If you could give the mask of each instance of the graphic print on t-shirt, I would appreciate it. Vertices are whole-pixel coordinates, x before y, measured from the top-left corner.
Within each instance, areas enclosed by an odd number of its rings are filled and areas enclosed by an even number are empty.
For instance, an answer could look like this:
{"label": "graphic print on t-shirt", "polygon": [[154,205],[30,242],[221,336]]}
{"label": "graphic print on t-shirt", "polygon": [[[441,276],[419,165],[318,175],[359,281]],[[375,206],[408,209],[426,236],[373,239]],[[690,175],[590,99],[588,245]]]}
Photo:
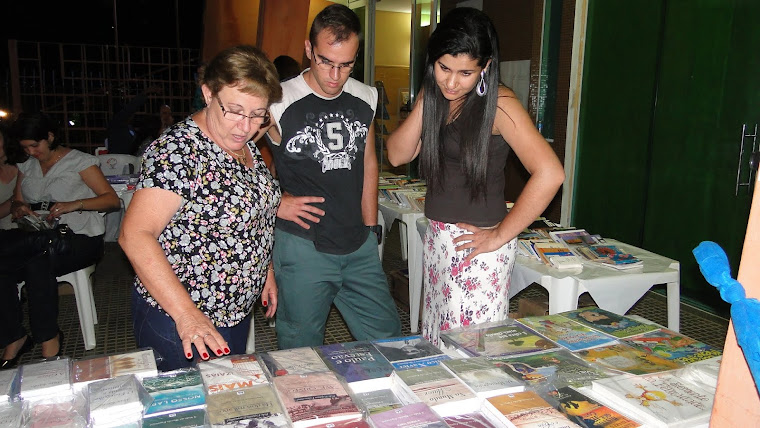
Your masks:
{"label": "graphic print on t-shirt", "polygon": [[332,113],[321,113],[317,116],[307,115],[306,121],[308,125],[301,129],[287,142],[286,151],[291,154],[309,157],[321,164],[322,173],[339,169],[351,169],[351,165],[359,151],[356,143],[357,137],[364,141],[368,131],[367,126],[352,117],[352,111],[345,112],[339,111]]}

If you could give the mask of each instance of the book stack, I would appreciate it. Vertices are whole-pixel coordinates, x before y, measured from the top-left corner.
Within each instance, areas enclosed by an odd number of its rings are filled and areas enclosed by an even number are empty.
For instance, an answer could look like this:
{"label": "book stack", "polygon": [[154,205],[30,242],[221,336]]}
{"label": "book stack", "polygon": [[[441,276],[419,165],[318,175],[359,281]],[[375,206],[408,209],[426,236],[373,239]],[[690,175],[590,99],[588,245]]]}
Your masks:
{"label": "book stack", "polygon": [[560,315],[600,332],[621,339],[650,332],[657,330],[657,326],[640,322],[625,316],[616,314],[600,308],[591,306],[565,312]]}
{"label": "book stack", "polygon": [[446,406],[466,407],[468,404],[464,401],[478,401],[475,392],[471,389],[442,365],[431,366],[397,371],[393,373],[408,387],[418,400],[436,409]]}
{"label": "book stack", "polygon": [[339,375],[349,386],[353,392],[368,391],[390,388],[390,376],[393,371],[393,367],[390,363],[374,346],[370,341],[357,341],[352,342],[324,345],[316,348],[330,370]]}
{"label": "book stack", "polygon": [[496,397],[488,398],[488,402],[500,413],[503,426],[509,427],[530,428],[548,427],[557,428],[578,428],[578,425],[572,422],[537,393],[533,391],[526,391],[516,393],[497,396]]}
{"label": "book stack", "polygon": [[362,411],[364,415],[369,415],[395,409],[411,403],[404,400],[395,392],[393,387],[361,392],[354,392],[353,396],[356,404]]}
{"label": "book stack", "polygon": [[171,413],[156,417],[143,419],[141,427],[146,428],[204,428],[208,427],[207,419],[208,419],[207,413],[205,409],[194,409],[175,413]]}
{"label": "book stack", "polygon": [[397,370],[403,370],[411,368],[416,368],[440,364],[440,361],[452,358],[445,354],[437,347],[420,335],[375,340],[371,342],[375,347],[391,364]]}
{"label": "book stack", "polygon": [[616,341],[615,338],[588,327],[559,314],[552,315],[536,316],[519,318],[517,321],[526,326],[563,347],[571,351],[577,351],[612,343]]}
{"label": "book stack", "polygon": [[649,353],[645,352],[623,343],[618,343],[612,345],[602,346],[590,349],[583,350],[576,353],[579,357],[588,362],[607,369],[631,374],[640,375],[672,370],[682,367],[681,363],[664,359]]}
{"label": "book stack", "polygon": [[72,378],[73,386],[75,391],[80,391],[92,382],[120,376],[130,375],[134,375],[139,379],[146,377],[156,376],[158,372],[154,353],[152,349],[142,349],[131,352],[96,356],[74,360],[72,364]]}
{"label": "book stack", "polygon": [[330,371],[325,363],[315,350],[310,347],[301,347],[297,348],[271,351],[260,354],[260,358],[269,372],[270,376],[274,377],[292,374],[305,374],[315,372],[319,372]]}
{"label": "book stack", "polygon": [[363,415],[348,393],[345,386],[333,372],[324,371],[304,374],[290,374],[274,377],[273,384],[275,389],[291,422],[294,427],[310,427],[332,423],[361,420]]}
{"label": "book stack", "polygon": [[594,381],[590,390],[599,394],[597,398],[626,415],[646,423],[647,426],[669,428],[689,428],[709,422],[713,404],[714,393],[703,389],[696,384],[680,378],[676,373],[661,373],[641,376],[622,375]]}
{"label": "book stack", "polygon": [[289,422],[271,384],[263,384],[243,389],[221,392],[207,396],[207,410],[210,422],[214,426],[234,426],[249,427],[264,426],[273,428],[288,427]]}
{"label": "book stack", "polygon": [[145,411],[144,418],[159,418],[176,413],[199,409],[206,409],[205,390],[199,370],[195,367],[164,372],[154,377],[147,377],[142,380],[143,387],[149,393],[153,400]]}
{"label": "book stack", "polygon": [[430,407],[423,403],[413,403],[399,408],[374,414],[370,416],[370,420],[375,428],[421,427],[430,428],[447,428],[449,427],[443,419],[434,412]]}
{"label": "book stack", "polygon": [[564,244],[556,242],[551,242],[537,241],[532,244],[533,249],[543,263],[548,266],[558,269],[582,269],[582,264],[580,259]]}
{"label": "book stack", "polygon": [[465,356],[489,356],[510,355],[524,353],[528,353],[557,348],[555,344],[519,323],[509,319],[503,321],[478,324],[465,327],[459,327],[441,332],[441,339],[445,345],[450,346],[461,351]]}
{"label": "book stack", "polygon": [[550,392],[550,397],[558,403],[554,407],[564,414],[569,420],[584,428],[614,427],[615,428],[632,428],[641,427],[640,423],[624,416],[610,407],[571,387],[562,387]]}
{"label": "book stack", "polygon": [[0,407],[0,426],[12,428],[16,428],[21,426],[22,419],[24,410],[24,406],[23,402],[15,402],[13,403],[3,403]]}
{"label": "book stack", "polygon": [[83,427],[87,426],[87,419],[86,404],[84,396],[79,394],[72,395],[63,395],[59,397],[53,397],[29,404],[29,408],[24,417],[24,427],[35,428],[54,428]]}
{"label": "book stack", "polygon": [[644,262],[615,245],[599,244],[594,245],[580,246],[576,250],[581,256],[590,261],[603,266],[614,268],[620,270],[624,270],[642,267]]}
{"label": "book stack", "polygon": [[495,365],[491,360],[486,357],[474,357],[470,358],[452,359],[441,363],[454,374],[480,397],[486,398],[507,393],[520,392],[525,389],[525,382],[524,382],[509,374],[503,369]]}
{"label": "book stack", "polygon": [[424,211],[424,203],[426,192],[426,184],[424,180],[412,178],[405,176],[387,176],[379,178],[378,191],[379,189],[379,198],[416,211]]}
{"label": "book stack", "polygon": [[25,401],[43,400],[64,397],[72,395],[73,391],[70,376],[70,367],[71,361],[67,358],[58,358],[60,359],[24,364],[21,368],[21,376],[20,380],[21,384],[19,396]]}
{"label": "book stack", "polygon": [[652,331],[624,339],[623,342],[640,350],[668,360],[673,360],[683,364],[695,363],[701,361],[712,359],[722,355],[721,351],[701,342],[697,341],[682,334],[674,332],[665,328],[659,328]]}
{"label": "book stack", "polygon": [[593,380],[608,377],[616,373],[593,366],[566,350],[558,350],[526,355],[491,357],[489,359],[493,365],[499,367],[512,376],[524,382],[530,387],[540,389],[549,389],[564,386],[581,386],[588,385]]}
{"label": "book stack", "polygon": [[88,419],[91,427],[112,427],[139,422],[142,418],[144,407],[151,400],[134,375],[127,375],[91,383],[87,386],[88,406]]}
{"label": "book stack", "polygon": [[17,396],[19,387],[20,385],[19,370],[15,368],[0,371],[0,405],[10,401],[14,401],[15,397]]}
{"label": "book stack", "polygon": [[230,355],[205,361],[198,361],[197,366],[200,371],[206,390],[206,395],[212,395],[227,391],[234,391],[252,387],[258,385],[269,383],[262,367],[256,356],[252,354],[246,354],[244,355]]}

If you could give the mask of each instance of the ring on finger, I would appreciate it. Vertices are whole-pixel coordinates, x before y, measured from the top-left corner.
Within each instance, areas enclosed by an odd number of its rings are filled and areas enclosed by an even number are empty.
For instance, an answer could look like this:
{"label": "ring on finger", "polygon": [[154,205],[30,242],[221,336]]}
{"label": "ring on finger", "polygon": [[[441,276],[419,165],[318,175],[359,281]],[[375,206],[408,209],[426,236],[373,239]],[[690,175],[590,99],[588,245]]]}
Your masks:
{"label": "ring on finger", "polygon": [[197,334],[196,334],[191,337],[191,341],[195,341],[198,337],[201,337]]}

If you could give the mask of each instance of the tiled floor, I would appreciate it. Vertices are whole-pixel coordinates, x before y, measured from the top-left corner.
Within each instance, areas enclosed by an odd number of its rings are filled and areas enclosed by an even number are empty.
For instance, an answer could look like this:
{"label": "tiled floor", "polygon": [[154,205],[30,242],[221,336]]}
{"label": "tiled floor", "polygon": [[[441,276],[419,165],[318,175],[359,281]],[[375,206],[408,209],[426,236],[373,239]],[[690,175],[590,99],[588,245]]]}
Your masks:
{"label": "tiled floor", "polygon": [[[94,277],[94,292],[99,322],[96,326],[97,347],[93,350],[85,351],[77,313],[74,295],[63,295],[60,299],[59,325],[65,334],[64,354],[74,358],[107,353],[116,353],[136,348],[132,332],[129,298],[134,274],[128,261],[116,243],[106,243],[106,255],[98,265]],[[681,308],[681,333],[722,349],[729,321],[682,303]],[[660,293],[648,292],[628,313],[638,315],[663,325],[667,323],[666,300]],[[276,338],[274,329],[269,326],[261,306],[255,309],[256,351],[276,350]],[[385,247],[384,267],[389,276],[391,271],[406,268],[406,262],[401,260],[398,227],[394,226],[389,232]],[[325,341],[331,343],[350,341],[352,337],[338,312],[333,308],[328,319]],[[523,298],[549,299],[546,290],[535,284],[520,292],[510,303],[510,312],[515,312],[519,300]],[[410,323],[408,313],[397,303],[402,322],[402,333],[410,334]],[[39,345],[34,350],[23,356],[21,362],[27,362],[41,357]]]}

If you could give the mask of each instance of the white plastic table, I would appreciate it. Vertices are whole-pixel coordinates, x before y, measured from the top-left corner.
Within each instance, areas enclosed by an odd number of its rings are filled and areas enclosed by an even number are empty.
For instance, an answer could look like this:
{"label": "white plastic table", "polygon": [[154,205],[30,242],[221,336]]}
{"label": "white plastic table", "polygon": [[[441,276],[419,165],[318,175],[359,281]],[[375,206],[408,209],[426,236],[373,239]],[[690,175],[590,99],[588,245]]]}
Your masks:
{"label": "white plastic table", "polygon": [[[643,267],[629,270],[621,270],[585,263],[582,269],[560,270],[549,267],[540,261],[517,255],[509,291],[509,299],[535,282],[545,288],[549,293],[549,313],[553,314],[577,309],[578,299],[581,294],[588,292],[600,308],[623,315],[655,284],[667,284],[668,328],[677,332],[680,328],[680,263],[676,261],[637,247],[611,239],[606,239],[607,243],[613,244],[641,259],[644,263]],[[422,287],[421,274],[419,284],[412,285],[410,273],[410,294],[413,288],[417,295],[410,295],[410,301],[420,302]],[[428,222],[426,218],[417,219],[417,227],[420,238],[424,235]]]}
{"label": "white plastic table", "polygon": [[418,328],[420,300],[422,284],[422,237],[416,232],[415,225],[418,219],[426,220],[422,212],[403,207],[395,203],[387,201],[379,201],[378,206],[379,211],[383,214],[384,230],[389,230],[395,220],[400,220],[400,229],[402,256],[406,254],[409,276],[409,296],[411,332],[417,332]]}

